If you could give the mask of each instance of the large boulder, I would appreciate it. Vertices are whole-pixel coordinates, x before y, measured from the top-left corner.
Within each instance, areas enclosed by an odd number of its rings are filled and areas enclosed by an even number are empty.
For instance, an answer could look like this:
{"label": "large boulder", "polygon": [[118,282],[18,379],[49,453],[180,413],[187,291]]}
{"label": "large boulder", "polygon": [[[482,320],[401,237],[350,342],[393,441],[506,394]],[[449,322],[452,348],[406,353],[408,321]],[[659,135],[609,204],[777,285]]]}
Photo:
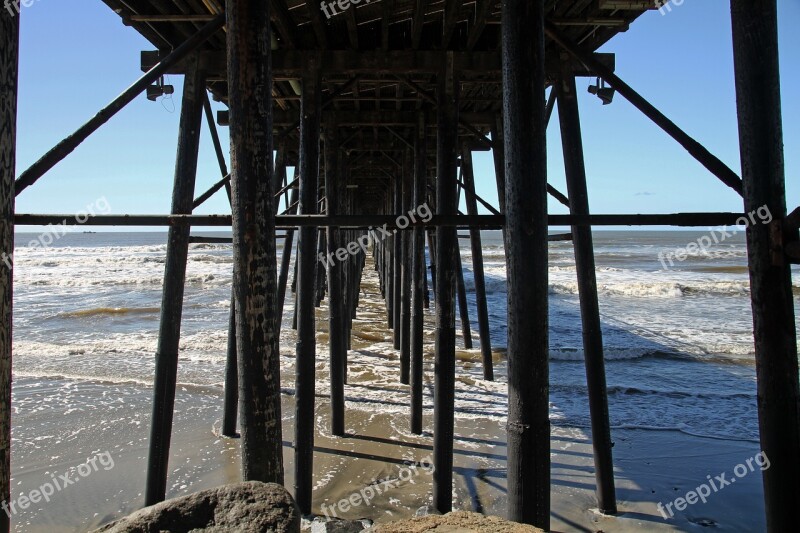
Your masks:
{"label": "large boulder", "polygon": [[440,533],[461,533],[474,532],[497,533],[544,533],[542,530],[529,525],[525,525],[508,521],[494,516],[485,516],[477,513],[460,511],[449,513],[445,515],[432,515],[416,517],[408,520],[375,525],[369,533],[419,533],[429,531]]}
{"label": "large boulder", "polygon": [[281,485],[256,482],[245,482],[220,487],[169,500],[141,510],[99,529],[94,533],[154,533],[227,532],[250,533],[272,532],[283,533],[296,533],[300,531],[301,515],[291,495]]}

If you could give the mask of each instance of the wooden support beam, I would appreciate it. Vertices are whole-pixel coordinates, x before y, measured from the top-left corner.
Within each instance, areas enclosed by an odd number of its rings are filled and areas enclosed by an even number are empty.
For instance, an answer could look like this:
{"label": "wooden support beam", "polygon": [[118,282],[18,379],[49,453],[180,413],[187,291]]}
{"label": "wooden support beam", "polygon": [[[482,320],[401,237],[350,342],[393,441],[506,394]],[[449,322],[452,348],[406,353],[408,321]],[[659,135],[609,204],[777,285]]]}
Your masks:
{"label": "wooden support beam", "polygon": [[193,202],[193,209],[195,209],[206,202],[209,199],[217,192],[223,188],[228,188],[230,183],[230,175],[228,174],[209,188],[208,190],[196,198]]}
{"label": "wooden support beam", "polygon": [[[231,227],[231,215],[96,215],[77,221],[74,214],[18,214],[14,216],[15,226],[39,226],[51,224],[62,224],[68,226],[123,226],[164,227],[186,225],[192,226]],[[665,226],[686,227],[735,226],[737,220],[747,214],[725,212],[715,213],[638,214],[548,215],[548,225],[558,227],[575,225],[594,226]],[[330,225],[348,229],[362,229],[386,225],[388,229],[397,228],[397,215],[382,214],[370,215],[299,215],[287,214],[276,216],[276,229],[294,229],[300,227],[322,227]],[[474,217],[466,215],[443,216],[435,214],[428,223],[418,220],[409,224],[409,228],[418,227],[456,227],[462,229],[477,227],[484,229],[502,229],[507,216],[481,215]]]}
{"label": "wooden support beam", "polygon": [[[146,507],[165,500],[168,473],[169,453],[173,422],[183,301],[189,244],[190,226],[169,228],[157,350],[155,356],[155,374],[145,500]],[[189,60],[195,67],[185,76],[179,131],[177,157],[171,209],[173,214],[191,214],[196,177],[205,87],[205,76],[198,69],[198,57]]]}
{"label": "wooden support beam", "polygon": [[[329,343],[331,426],[331,433],[336,436],[344,436],[345,430],[344,372],[346,353],[344,330],[344,305],[342,281],[342,262],[333,256],[342,244],[338,227],[327,226],[327,253],[329,258],[326,262],[327,267],[329,316]],[[342,184],[342,167],[340,159],[338,128],[334,120],[330,119],[325,124],[324,152],[325,164],[325,186],[328,216],[341,213],[340,191]]]}
{"label": "wooden support beam", "polygon": [[359,44],[358,27],[356,9],[356,5],[351,5],[349,9],[346,10],[345,17],[351,49],[355,50],[359,50]]}
{"label": "wooden support beam", "polygon": [[[402,235],[394,231],[391,239],[393,264],[392,269],[393,277],[392,282],[393,296],[392,300],[393,326],[393,346],[395,350],[400,350],[400,345],[402,326],[402,319],[401,315],[402,303]],[[398,164],[398,170],[399,174],[393,181],[393,213],[402,213],[403,183],[402,175],[403,169],[401,164]]]}
{"label": "wooden support beam", "polygon": [[286,0],[272,0],[271,11],[271,15],[272,21],[275,25],[281,39],[280,44],[282,49],[295,49],[297,46],[297,38],[295,34],[296,26],[292,19],[286,4]]}
{"label": "wooden support beam", "polygon": [[460,247],[457,242],[455,252],[457,299],[459,313],[460,317],[461,331],[464,343],[464,348],[470,351],[473,347],[467,297],[463,271],[463,260],[460,251]]}
{"label": "wooden support beam", "polygon": [[233,289],[230,304],[228,331],[228,338],[226,356],[224,389],[223,414],[220,432],[223,437],[234,438],[240,435],[236,432],[239,405],[238,360],[236,333],[236,312],[235,289]]}
{"label": "wooden support beam", "polygon": [[415,0],[412,21],[412,49],[416,51],[419,47],[425,20],[425,10],[426,0]]}
{"label": "wooden support beam", "polygon": [[467,50],[473,50],[479,39],[482,35],[486,26],[492,6],[494,5],[496,0],[477,0],[476,5],[476,10],[474,22],[469,34],[467,42]]}
{"label": "wooden support beam", "polygon": [[800,506],[800,492],[797,488],[800,471],[800,399],[792,275],[789,263],[782,256],[780,245],[781,225],[786,214],[785,177],[781,108],[778,30],[776,0],[731,0],[734,64],[745,211],[767,208],[774,218],[771,224],[754,224],[747,229],[747,239],[754,332],[761,450],[772,466],[763,472],[767,532],[774,533],[796,529],[796,513]]}
{"label": "wooden support beam", "polygon": [[[411,407],[410,426],[411,432],[418,435],[422,434],[423,428],[424,346],[424,300],[425,280],[427,276],[425,258],[425,229],[417,227],[413,230],[412,243],[412,276],[411,331],[410,375],[411,395]],[[418,113],[418,125],[414,130],[415,157],[413,201],[414,206],[420,206],[426,203],[427,159],[425,117],[424,113]]]}
{"label": "wooden support beam", "polygon": [[[412,234],[408,232],[399,232],[398,236],[401,243],[401,305],[400,316],[401,320],[400,335],[400,351],[401,383],[410,384],[411,330],[411,294],[413,282],[411,269],[412,263],[411,252],[411,240]],[[416,211],[416,206],[412,205],[414,188],[414,151],[405,151],[404,156],[404,162],[402,172],[402,185],[401,212],[405,213]]]}
{"label": "wooden support beam", "polygon": [[328,48],[328,42],[326,26],[322,18],[322,14],[319,1],[315,0],[306,0],[305,3],[312,26],[317,39],[317,44],[319,49],[324,49]]}
{"label": "wooden support beam", "polygon": [[59,143],[19,176],[16,183],[16,196],[32,185],[47,172],[71,153],[92,134],[108,121],[158,79],[183,60],[224,26],[225,16],[220,15],[206,25],[194,35],[177,48],[99,112],[90,120],[71,135]]}
{"label": "wooden support beam", "polygon": [[[579,293],[584,351],[591,422],[598,504],[599,510],[605,514],[617,514],[612,452],[613,443],[611,437],[602,334],[596,280],[593,242],[591,228],[586,226],[573,226],[572,231]],[[554,90],[558,95],[559,115],[567,184],[572,214],[589,215],[589,204],[577,93],[575,77],[566,69]]]}
{"label": "wooden support beam", "polygon": [[239,381],[242,470],[242,479],[282,484],[284,479],[280,385],[280,358],[278,325],[280,317],[275,296],[277,289],[273,171],[271,39],[270,12],[269,4],[259,0],[226,0],[229,103],[230,110],[232,217],[236,330]]}
{"label": "wooden support beam", "polygon": [[390,38],[389,33],[389,28],[391,17],[391,13],[393,12],[395,4],[395,0],[382,0],[381,29],[381,50],[388,51]]}
{"label": "wooden support beam", "polygon": [[505,154],[506,251],[508,308],[508,356],[509,410],[507,429],[508,437],[508,519],[550,530],[550,442],[549,397],[547,202],[546,124],[544,111],[545,94],[544,0],[502,0],[502,35]]}
{"label": "wooden support beam", "polygon": [[[473,272],[480,341],[480,346],[482,357],[484,379],[491,381],[494,379],[492,353],[486,292],[482,245],[480,229],[472,228],[469,234],[473,264]],[[470,150],[462,150],[462,175],[465,183],[466,201],[468,215],[477,215],[478,211],[475,190],[475,183],[472,156]]]}
{"label": "wooden support beam", "polygon": [[[433,476],[433,507],[443,514],[452,511],[455,368],[455,318],[457,234],[455,228],[438,227],[436,231],[436,338],[434,404],[434,439],[433,450],[435,470]],[[457,165],[458,84],[452,60],[450,53],[447,67],[439,73],[437,97],[438,108],[436,213],[443,216],[454,216],[457,211],[456,195]]]}
{"label": "wooden support beam", "polygon": [[741,195],[742,191],[742,180],[724,163],[660,112],[649,102],[604,65],[596,60],[592,55],[570,40],[554,26],[548,23],[546,27],[546,34],[571,55],[582,62],[643,113],[688,151],[701,164],[724,183]]}
{"label": "wooden support beam", "polygon": [[[305,227],[300,230],[298,246],[296,375],[295,448],[295,499],[302,514],[310,514],[312,502],[313,450],[315,433],[315,378],[316,338],[314,298],[316,265],[317,228]],[[308,65],[308,73],[303,80],[302,90],[300,136],[300,200],[299,211],[301,215],[311,215],[317,212],[319,164],[321,103],[322,87],[319,61],[314,61]]]}
{"label": "wooden support beam", "polygon": [[[282,251],[278,282],[277,306],[278,310],[277,334],[279,335],[282,328],[282,320],[288,282],[289,270],[291,264],[291,260],[295,230],[294,228],[289,228],[286,232]],[[290,214],[296,213],[299,202],[299,188],[292,189],[290,204],[295,206],[288,209]],[[299,177],[299,168],[295,167],[295,175]]]}
{"label": "wooden support beam", "polygon": [[[12,349],[14,218],[15,200],[16,145],[19,51],[19,34],[20,16],[7,16],[3,14],[0,18],[0,81],[0,115],[2,122],[0,129],[0,248],[3,252],[0,267],[0,498],[4,502],[11,501],[11,429]],[[8,533],[10,529],[10,516],[4,512],[0,514],[0,533]]]}
{"label": "wooden support beam", "polygon": [[458,15],[463,0],[445,0],[444,3],[443,24],[443,28],[441,44],[441,50],[448,50],[455,26],[458,21]]}

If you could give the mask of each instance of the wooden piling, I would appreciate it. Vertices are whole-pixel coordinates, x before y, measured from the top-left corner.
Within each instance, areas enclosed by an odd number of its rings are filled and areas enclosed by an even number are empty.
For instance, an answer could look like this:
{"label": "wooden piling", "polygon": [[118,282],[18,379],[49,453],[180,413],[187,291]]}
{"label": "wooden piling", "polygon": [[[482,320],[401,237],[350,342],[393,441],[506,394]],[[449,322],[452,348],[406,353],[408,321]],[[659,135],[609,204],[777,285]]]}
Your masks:
{"label": "wooden piling", "polygon": [[[424,298],[423,291],[425,287],[424,280],[427,276],[424,249],[425,230],[421,227],[415,227],[412,233],[411,257],[412,263],[411,321],[410,330],[411,341],[410,354],[411,415],[410,420],[410,427],[412,434],[422,434],[423,428],[424,344]],[[413,201],[414,206],[420,206],[425,203],[427,179],[427,156],[425,122],[425,115],[420,113],[414,135],[415,155]]]}
{"label": "wooden piling", "polygon": [[[590,410],[598,508],[603,514],[613,514],[617,512],[612,452],[613,443],[611,438],[602,335],[597,290],[592,232],[590,226],[572,226],[572,232],[578,283],[582,325],[583,342]],[[589,215],[589,205],[576,83],[572,69],[565,64],[561,77],[556,83],[555,89],[558,99],[558,107],[570,208],[572,214]]]}
{"label": "wooden piling", "polygon": [[[411,265],[412,261],[411,254],[411,231],[401,231],[397,233],[401,241],[401,305],[400,352],[401,383],[410,384],[410,366],[411,340],[410,336],[411,326],[411,304],[412,278]],[[401,212],[405,217],[410,211],[417,209],[413,205],[414,174],[413,167],[413,152],[407,150],[404,155],[404,161],[402,179],[402,193]]]}
{"label": "wooden piling", "polygon": [[[14,225],[16,155],[16,133],[19,53],[19,26],[20,16],[10,17],[3,14],[0,18],[0,116],[3,124],[0,130],[0,251],[3,255],[0,264],[0,497],[4,503],[10,501],[11,468],[10,464],[11,448],[12,333]],[[0,514],[0,532],[8,533],[10,529],[10,516],[4,512]]]}
{"label": "wooden piling", "polygon": [[[331,433],[336,436],[343,436],[345,431],[344,369],[345,363],[345,348],[342,288],[342,263],[334,256],[341,244],[338,228],[329,226],[327,230],[327,245],[328,259],[326,260],[328,284],[330,391],[331,419]],[[335,121],[331,118],[325,123],[325,185],[328,213],[337,215],[340,211],[340,162],[338,133]]]}
{"label": "wooden piling", "polygon": [[456,275],[457,299],[460,318],[461,330],[465,349],[472,349],[473,347],[467,297],[463,271],[463,262],[458,241],[456,239],[455,259]]}
{"label": "wooden piling", "polygon": [[[318,229],[314,227],[300,228],[297,259],[298,267],[297,300],[296,389],[295,444],[295,499],[302,513],[307,514],[311,513],[314,437],[316,332],[315,325],[315,280],[317,260],[316,251]],[[321,77],[319,61],[315,57],[302,81],[300,140],[300,213],[305,215],[317,213],[321,103]]]}
{"label": "wooden piling", "polygon": [[550,434],[549,411],[547,195],[545,96],[544,0],[502,0],[503,107],[505,143],[506,254],[508,307],[508,378],[509,388],[508,443],[508,495],[510,520],[534,525],[548,531],[550,527]]}
{"label": "wooden piling", "polygon": [[[278,322],[277,325],[277,332],[279,336],[282,328],[282,320],[287,288],[293,247],[295,229],[287,229],[285,235],[281,258],[278,282],[277,309]],[[290,204],[295,206],[290,209],[290,214],[296,213],[299,196],[299,189],[296,187],[292,189]],[[297,168],[295,172],[299,176]]]}
{"label": "wooden piling", "polygon": [[[433,507],[443,514],[452,511],[452,485],[455,375],[455,322],[457,230],[453,227],[436,227],[437,258],[436,263],[436,353],[434,399],[434,444]],[[454,216],[457,212],[457,176],[458,86],[453,67],[453,54],[448,51],[446,67],[439,74],[437,96],[437,181],[436,194],[437,214]]]}
{"label": "wooden piling", "polygon": [[772,532],[796,530],[796,513],[800,506],[800,492],[797,488],[800,471],[800,414],[796,334],[790,265],[783,253],[781,238],[785,243],[797,229],[784,224],[786,208],[777,26],[776,0],[731,0],[731,6],[737,106],[745,212],[767,208],[773,219],[770,224],[756,223],[747,228],[747,239],[754,331],[761,449],[772,466],[763,470],[767,531]]}
{"label": "wooden piling", "polygon": [[[486,290],[481,233],[479,228],[470,228],[470,241],[473,265],[473,271],[479,332],[479,339],[482,358],[484,379],[491,381],[494,379],[493,364]],[[465,196],[468,215],[478,215],[472,154],[468,147],[463,147],[462,152],[462,175],[466,190]]]}
{"label": "wooden piling", "polygon": [[[392,281],[393,295],[392,305],[393,321],[393,346],[395,350],[400,350],[400,344],[402,328],[402,319],[401,315],[402,305],[402,263],[403,259],[402,248],[402,234],[396,230],[390,230],[393,234],[391,238],[393,254],[392,253],[393,263]],[[403,181],[401,177],[395,176],[394,180],[393,199],[393,210],[392,214],[396,216],[402,212],[403,186]],[[402,168],[400,171],[402,176]]]}
{"label": "wooden piling", "polygon": [[[145,501],[146,506],[153,505],[165,499],[177,375],[183,301],[189,244],[190,226],[173,226],[168,233],[165,269],[158,342],[155,361],[154,395],[153,400]],[[187,70],[184,85],[171,213],[176,214],[192,214],[205,89],[205,75],[199,68],[199,56],[195,54],[186,60]]]}
{"label": "wooden piling", "polygon": [[272,87],[270,4],[259,0],[226,0],[227,34],[227,64],[230,118],[232,221],[234,272],[233,284],[236,296],[236,328],[239,380],[242,479],[283,484],[283,463],[279,341],[278,324],[280,320],[276,298],[277,288],[273,160]]}
{"label": "wooden piling", "polygon": [[223,414],[221,426],[221,434],[226,437],[233,438],[239,436],[236,431],[239,395],[238,394],[238,357],[236,343],[236,321],[235,296],[232,295],[230,305],[228,336],[225,371]]}

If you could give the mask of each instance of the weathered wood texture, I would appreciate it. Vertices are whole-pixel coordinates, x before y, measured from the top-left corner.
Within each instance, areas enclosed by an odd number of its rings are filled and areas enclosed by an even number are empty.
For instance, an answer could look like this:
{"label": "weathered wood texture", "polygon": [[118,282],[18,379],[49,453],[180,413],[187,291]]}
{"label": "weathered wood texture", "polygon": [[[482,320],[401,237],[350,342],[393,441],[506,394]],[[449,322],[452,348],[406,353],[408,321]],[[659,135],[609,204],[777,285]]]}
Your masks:
{"label": "weathered wood texture", "polygon": [[[470,242],[473,264],[473,274],[480,340],[479,339],[482,358],[484,379],[492,381],[494,377],[490,331],[484,269],[482,242],[480,228],[470,228]],[[462,173],[465,186],[467,211],[470,216],[478,215],[477,198],[475,188],[474,170],[471,151],[465,148],[462,152]]]}
{"label": "weathered wood texture", "polygon": [[[457,256],[457,233],[455,228],[439,227],[436,231],[436,319],[435,342],[434,429],[434,446],[433,505],[441,514],[452,511],[452,486],[455,368],[455,315]],[[458,122],[458,83],[451,65],[439,74],[438,92],[437,165],[436,209],[438,214],[455,215],[457,211],[457,139],[455,134]]]}
{"label": "weathered wood texture", "polygon": [[[573,225],[572,230],[580,303],[583,340],[590,410],[598,504],[600,511],[606,514],[615,514],[617,510],[612,455],[613,443],[611,439],[603,345],[596,279],[592,232],[590,227]],[[567,70],[557,83],[558,106],[567,184],[572,214],[589,215],[589,204],[577,93],[575,78]]]}
{"label": "weathered wood texture", "polygon": [[[339,228],[328,226],[327,231],[327,268],[329,319],[329,345],[331,424],[331,433],[336,436],[344,436],[345,427],[344,370],[346,351],[344,324],[344,305],[342,281],[342,263],[334,256],[342,244]],[[338,129],[336,123],[331,120],[325,124],[325,186],[328,214],[338,214],[341,210],[340,194],[341,180],[341,168]]]}
{"label": "weathered wood texture", "polygon": [[[170,227],[168,235],[158,342],[155,358],[155,373],[145,505],[153,505],[165,499],[176,387],[183,301],[190,232],[191,227]],[[205,87],[205,76],[199,69],[198,57],[194,55],[189,60],[190,65],[185,76],[171,212],[175,214],[191,214],[195,187]]]}
{"label": "weathered wood texture", "polygon": [[[302,513],[307,514],[311,512],[312,496],[313,453],[315,431],[315,363],[316,351],[315,298],[317,256],[317,228],[305,227],[300,230],[297,258],[298,269],[297,288],[296,394],[295,439],[295,498]],[[300,182],[299,211],[301,215],[316,214],[318,209],[318,191],[321,100],[321,78],[317,63],[312,63],[302,85],[302,108],[300,156]]]}
{"label": "weathered wood texture", "polygon": [[279,349],[276,258],[273,186],[272,99],[270,3],[264,0],[226,0],[228,81],[231,88],[229,102],[230,116],[232,210],[234,267],[234,286],[236,297],[236,332],[238,357],[242,462],[243,480],[283,483],[283,468]]}
{"label": "weathered wood texture", "polygon": [[544,48],[544,0],[502,0],[502,12],[505,151],[506,250],[508,307],[508,374],[509,392],[508,439],[508,519],[550,530],[550,454],[548,324],[548,291],[546,122],[544,112],[545,95]]}
{"label": "weathered wood texture", "polygon": [[731,4],[736,90],[745,210],[749,211],[767,208],[774,218],[772,224],[754,224],[747,229],[748,254],[754,327],[761,451],[769,458],[771,467],[763,471],[767,526],[769,532],[796,530],[796,514],[800,506],[800,491],[797,487],[800,471],[800,415],[797,350],[791,268],[781,248],[780,234],[790,231],[783,224],[786,208],[777,26],[777,0],[732,0]]}
{"label": "weathered wood texture", "polygon": [[[13,288],[14,217],[16,157],[16,136],[19,48],[19,17],[9,17],[4,14],[0,18],[0,251],[3,255],[3,260],[0,264],[0,499],[5,502],[10,501],[11,468],[10,464],[11,446],[12,327]],[[0,532],[7,533],[10,529],[10,518],[4,511],[0,516]]]}
{"label": "weathered wood texture", "polygon": [[[411,411],[410,420],[410,428],[413,434],[421,434],[423,429],[424,347],[424,301],[425,281],[427,274],[425,256],[425,229],[417,227],[413,230],[411,250],[412,256],[412,267],[411,320],[410,333],[411,337],[410,356]],[[415,206],[421,206],[426,203],[427,167],[425,129],[425,118],[423,114],[419,114],[419,123],[414,133],[415,152],[414,183],[413,202]]]}

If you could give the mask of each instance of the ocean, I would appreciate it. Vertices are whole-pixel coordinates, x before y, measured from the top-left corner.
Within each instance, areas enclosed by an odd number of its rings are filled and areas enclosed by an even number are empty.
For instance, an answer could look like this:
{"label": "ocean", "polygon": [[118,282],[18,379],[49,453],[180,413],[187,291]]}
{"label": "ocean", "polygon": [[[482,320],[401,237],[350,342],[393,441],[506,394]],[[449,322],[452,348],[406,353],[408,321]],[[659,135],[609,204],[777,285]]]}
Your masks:
{"label": "ocean", "polygon": [[[87,457],[103,451],[89,435],[102,430],[119,443],[111,453],[127,454],[125,444],[136,443],[137,459],[143,459],[149,424],[147,399],[151,394],[166,246],[166,233],[75,233],[65,235],[46,248],[26,246],[39,235],[17,233],[14,257],[14,453],[20,464],[42,455],[68,466],[65,450]],[[594,233],[598,285],[612,428],[619,430],[678,431],[692,436],[757,443],[756,385],[748,275],[743,235],[733,235],[670,265],[663,254],[685,247],[709,232],[663,231],[598,231]],[[232,252],[229,244],[192,244],[190,250],[185,295],[176,410],[176,432],[194,416],[219,428],[231,286]],[[456,407],[457,428],[503,424],[507,410],[505,349],[506,341],[506,276],[501,233],[482,232],[496,382],[482,380],[469,240],[460,240],[475,348],[467,351],[459,337]],[[408,389],[399,385],[398,356],[391,343],[375,271],[367,267],[348,365],[347,407],[366,428],[374,416],[387,415],[396,434],[407,435]],[[588,430],[589,422],[575,266],[571,242],[553,242],[549,245],[551,418],[554,428]],[[294,343],[292,294],[288,291],[281,338],[282,389],[288,397],[293,391]],[[318,311],[318,411],[327,393],[327,315],[325,301]],[[205,461],[188,459],[171,474],[170,493],[189,492]],[[432,411],[433,304],[426,318],[426,419]],[[36,414],[45,411],[73,417],[71,424],[60,424]],[[120,510],[132,509],[143,487],[137,487]],[[224,236],[222,232],[198,232],[197,235]],[[122,495],[107,494],[107,502]]]}

